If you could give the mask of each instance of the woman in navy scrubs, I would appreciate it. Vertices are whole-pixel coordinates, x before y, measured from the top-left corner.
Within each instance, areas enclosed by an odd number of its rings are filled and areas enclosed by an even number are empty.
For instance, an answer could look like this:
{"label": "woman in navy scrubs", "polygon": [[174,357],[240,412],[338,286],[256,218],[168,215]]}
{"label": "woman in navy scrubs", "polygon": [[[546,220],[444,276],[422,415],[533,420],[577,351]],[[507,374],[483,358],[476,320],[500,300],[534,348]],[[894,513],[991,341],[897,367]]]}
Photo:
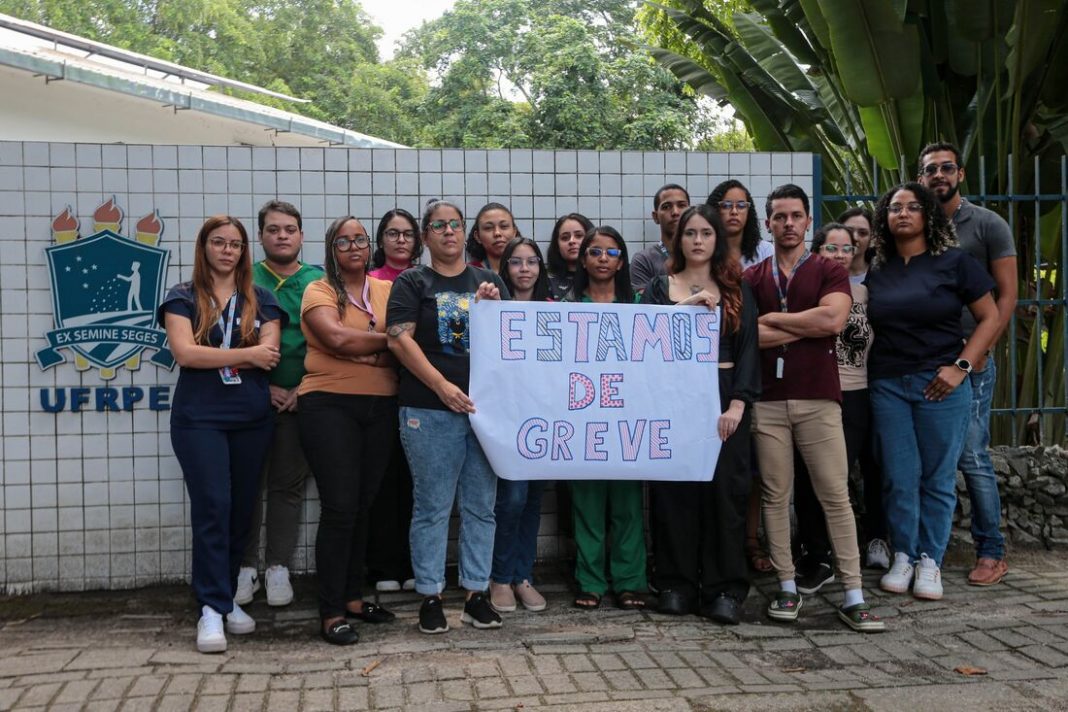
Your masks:
{"label": "woman in navy scrubs", "polygon": [[236,635],[254,632],[256,622],[233,601],[237,576],[248,534],[253,504],[258,494],[260,472],[274,426],[266,372],[279,363],[280,328],[287,318],[270,292],[253,285],[247,232],[238,219],[225,215],[208,218],[197,235],[192,281],[173,286],[158,309],[166,328],[169,347],[181,368],[171,410],[171,439],[189,493],[191,523],[193,531],[192,584],[201,613],[196,644],[201,652],[224,652],[227,645],[224,631]]}

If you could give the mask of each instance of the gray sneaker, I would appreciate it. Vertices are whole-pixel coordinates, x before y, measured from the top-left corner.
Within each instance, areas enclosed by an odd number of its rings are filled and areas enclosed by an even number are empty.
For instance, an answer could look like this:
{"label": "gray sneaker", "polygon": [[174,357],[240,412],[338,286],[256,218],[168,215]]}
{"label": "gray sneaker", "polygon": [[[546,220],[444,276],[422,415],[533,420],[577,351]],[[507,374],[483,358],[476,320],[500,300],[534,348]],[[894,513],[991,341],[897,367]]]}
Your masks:
{"label": "gray sneaker", "polygon": [[890,552],[888,544],[883,540],[878,538],[874,538],[869,542],[866,552],[866,565],[868,568],[888,570],[890,567]]}

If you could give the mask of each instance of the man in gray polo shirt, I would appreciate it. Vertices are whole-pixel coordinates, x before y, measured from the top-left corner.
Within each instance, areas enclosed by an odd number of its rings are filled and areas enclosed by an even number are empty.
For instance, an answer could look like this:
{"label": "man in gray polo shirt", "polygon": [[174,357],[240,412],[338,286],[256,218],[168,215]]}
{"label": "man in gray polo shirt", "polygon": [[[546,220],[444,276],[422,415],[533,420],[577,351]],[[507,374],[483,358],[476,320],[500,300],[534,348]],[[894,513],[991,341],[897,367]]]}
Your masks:
{"label": "man in gray polo shirt", "polygon": [[[919,181],[934,192],[941,202],[946,215],[952,219],[961,247],[975,257],[988,270],[997,285],[995,295],[999,316],[999,338],[1008,325],[1017,302],[1017,260],[1013,237],[1007,223],[996,213],[970,203],[960,195],[960,185],[965,176],[960,151],[950,143],[932,143],[922,150],[919,159]],[[969,428],[958,466],[963,473],[971,502],[971,531],[978,561],[968,577],[969,584],[980,586],[992,585],[1001,581],[1009,569],[1004,560],[1004,538],[1000,530],[1001,506],[996,477],[988,450],[990,434],[989,424],[992,396],[996,378],[996,368],[992,352],[984,359],[972,364],[971,383],[973,391]],[[976,325],[969,310],[965,309],[961,318],[966,338],[970,336]]]}
{"label": "man in gray polo shirt", "polygon": [[644,249],[633,256],[630,268],[632,287],[635,292],[642,292],[655,277],[666,274],[666,262],[680,216],[690,205],[689,193],[681,186],[673,183],[662,186],[654,195],[654,209],[651,215],[654,222],[660,229],[660,242]]}

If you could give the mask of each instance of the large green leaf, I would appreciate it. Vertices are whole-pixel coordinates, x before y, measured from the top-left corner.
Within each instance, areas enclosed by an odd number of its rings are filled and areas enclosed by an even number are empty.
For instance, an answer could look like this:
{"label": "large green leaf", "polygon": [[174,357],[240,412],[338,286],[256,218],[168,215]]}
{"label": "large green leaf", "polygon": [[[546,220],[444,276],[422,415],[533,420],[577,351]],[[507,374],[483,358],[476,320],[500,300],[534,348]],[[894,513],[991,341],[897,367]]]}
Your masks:
{"label": "large green leaf", "polygon": [[923,94],[919,92],[913,96],[903,100],[892,100],[877,107],[859,107],[860,114],[867,138],[868,150],[877,160],[880,166],[889,171],[898,170],[903,157],[907,167],[911,165],[913,158],[919,151],[922,134],[925,101]]}
{"label": "large green leaf", "polygon": [[1035,70],[1044,66],[1055,33],[1060,24],[1059,15],[1063,10],[1063,0],[1028,0],[1017,3],[1013,24],[1005,37],[1010,50],[1006,63],[1009,81],[1005,91],[1007,97],[1018,91],[1022,91],[1024,84]]}
{"label": "large green leaf", "polygon": [[822,10],[820,0],[800,0],[800,3],[808,22],[811,27],[814,34],[824,49],[830,51],[832,46],[830,31]]}
{"label": "large green leaf", "polygon": [[821,5],[828,24],[833,51],[839,58],[849,58],[837,64],[846,96],[861,106],[876,106],[889,100],[910,97],[921,88],[919,35],[915,27],[901,22],[890,0],[824,0]]}
{"label": "large green leaf", "polygon": [[774,36],[794,55],[801,64],[812,65],[820,61],[809,40],[802,31],[797,20],[788,15],[789,9],[785,6],[791,3],[783,3],[776,0],[752,0],[751,4],[763,17]]}

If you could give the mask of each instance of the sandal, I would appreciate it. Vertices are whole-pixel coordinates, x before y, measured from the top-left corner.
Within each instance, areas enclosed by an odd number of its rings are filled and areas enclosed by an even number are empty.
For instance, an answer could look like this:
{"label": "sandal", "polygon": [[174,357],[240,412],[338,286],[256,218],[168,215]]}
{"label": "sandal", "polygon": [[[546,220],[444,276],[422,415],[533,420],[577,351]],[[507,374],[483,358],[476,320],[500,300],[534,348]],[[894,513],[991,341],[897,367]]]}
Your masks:
{"label": "sandal", "polygon": [[577,608],[589,610],[597,609],[600,605],[601,601],[601,596],[597,594],[589,592],[580,592],[574,597],[573,605]]}
{"label": "sandal", "polygon": [[616,594],[616,604],[618,609],[625,610],[644,610],[647,606],[647,601],[641,594],[631,591],[622,591]]}
{"label": "sandal", "polygon": [[746,553],[749,559],[749,564],[752,569],[760,573],[770,573],[774,568],[768,553],[760,544],[759,539],[752,538],[747,540],[746,545]]}
{"label": "sandal", "polygon": [[779,590],[769,604],[767,611],[768,617],[779,621],[785,621],[789,622],[796,621],[803,604],[803,599],[799,594],[790,592],[783,590]]}
{"label": "sandal", "polygon": [[877,632],[882,632],[886,630],[885,623],[877,616],[872,613],[870,605],[866,603],[861,603],[848,607],[843,607],[838,610],[838,617],[854,631],[866,633]]}

